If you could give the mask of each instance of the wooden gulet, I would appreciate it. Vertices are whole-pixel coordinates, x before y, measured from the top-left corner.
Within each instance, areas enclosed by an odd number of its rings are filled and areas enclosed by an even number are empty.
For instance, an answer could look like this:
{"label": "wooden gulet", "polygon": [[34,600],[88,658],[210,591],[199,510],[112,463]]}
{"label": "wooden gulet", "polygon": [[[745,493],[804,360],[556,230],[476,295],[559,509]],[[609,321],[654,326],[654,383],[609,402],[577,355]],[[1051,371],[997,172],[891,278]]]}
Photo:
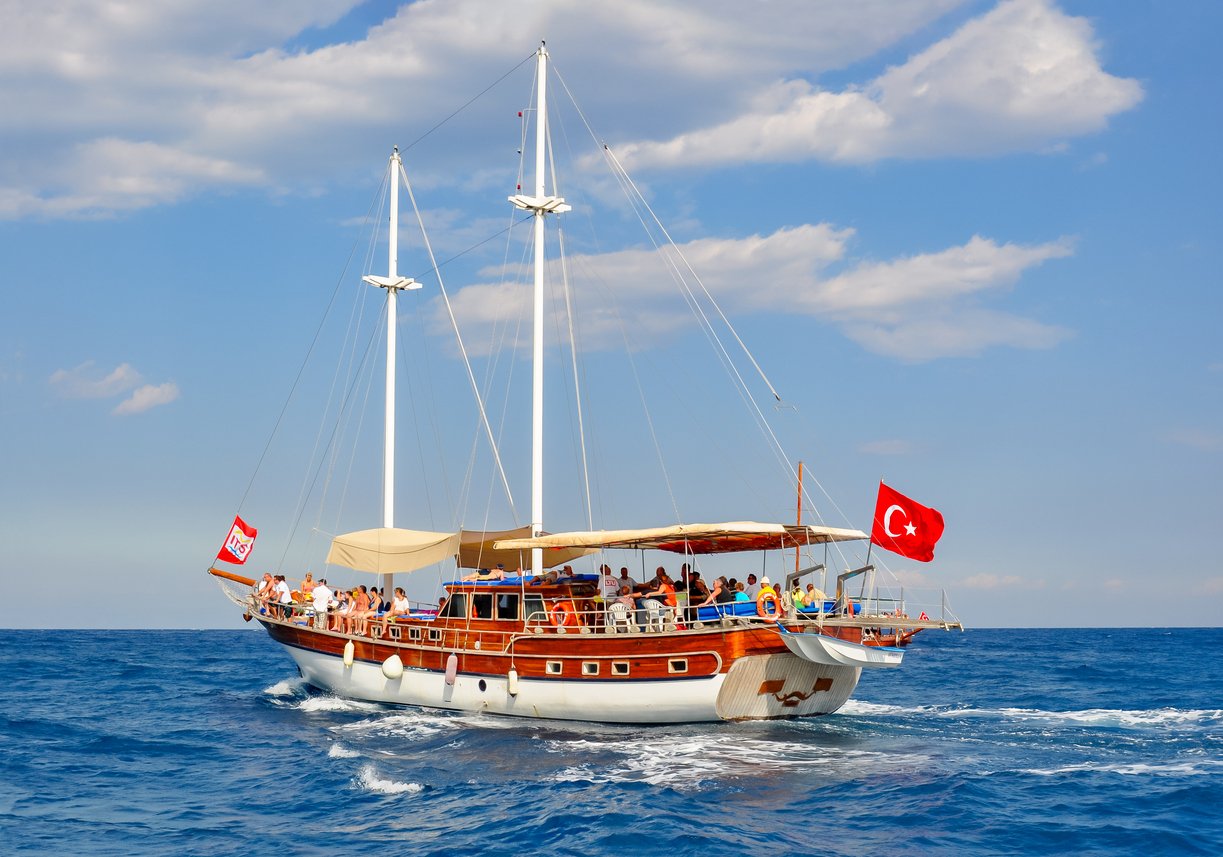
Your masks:
{"label": "wooden gulet", "polygon": [[[445,606],[438,611],[414,610],[406,616],[366,620],[364,634],[330,627],[326,616],[314,616],[305,598],[288,605],[267,604],[249,593],[229,593],[291,657],[308,683],[336,695],[374,702],[538,718],[628,723],[671,723],[809,716],[837,711],[853,693],[863,669],[899,666],[903,646],[919,629],[959,627],[957,623],[911,619],[897,611],[886,616],[865,616],[838,587],[837,600],[803,612],[786,597],[792,583],[816,569],[800,569],[799,550],[808,546],[867,538],[861,531],[802,525],[801,491],[795,525],[742,522],[679,525],[652,529],[545,534],[543,527],[543,471],[544,240],[546,216],[570,210],[563,198],[546,192],[547,49],[537,51],[534,189],[508,198],[512,205],[533,215],[534,247],[531,522],[524,532],[493,541],[490,548],[529,558],[529,572],[516,579],[447,582]],[[691,606],[645,611],[610,611],[597,575],[578,575],[554,581],[543,574],[568,558],[609,549],[661,550],[692,555],[758,550],[796,550],[795,569],[772,599],[697,609]],[[399,291],[421,288],[421,284],[398,274],[398,189],[402,166],[397,148],[392,152],[388,273],[363,280],[387,291],[387,327],[382,528],[335,537],[327,562],[379,575],[384,592],[393,592],[395,573],[408,573],[462,553],[463,533],[425,533],[394,528],[396,306]],[[212,575],[249,588],[255,580],[213,567]]]}

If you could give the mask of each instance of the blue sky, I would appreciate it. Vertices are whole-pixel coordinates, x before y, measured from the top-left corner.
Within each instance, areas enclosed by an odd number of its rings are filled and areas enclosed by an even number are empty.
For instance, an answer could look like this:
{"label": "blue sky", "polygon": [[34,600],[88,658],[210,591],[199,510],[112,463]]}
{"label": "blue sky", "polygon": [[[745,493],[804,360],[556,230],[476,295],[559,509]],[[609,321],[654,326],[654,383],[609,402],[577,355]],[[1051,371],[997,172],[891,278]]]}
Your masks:
{"label": "blue sky", "polygon": [[[0,49],[0,475],[6,627],[230,627],[240,623],[204,573],[237,509],[261,530],[251,570],[320,568],[327,533],[379,524],[379,384],[355,386],[369,416],[344,423],[342,457],[320,470],[315,449],[332,371],[345,342],[369,343],[381,295],[358,281],[387,264],[366,220],[392,145],[400,144],[430,236],[444,275],[501,437],[517,515],[491,485],[491,464],[422,245],[405,213],[400,269],[427,284],[401,304],[401,354],[418,408],[401,407],[398,526],[509,526],[530,516],[522,226],[510,231],[521,110],[531,91],[531,54],[541,38],[597,137],[611,145],[788,404],[774,410],[760,381],[749,378],[787,455],[815,473],[808,516],[868,530],[878,478],[943,512],[948,526],[932,565],[879,556],[910,594],[944,589],[966,625],[1216,625],[1223,612],[1223,569],[1216,550],[1223,436],[1219,231],[1218,4],[1014,2],[597,4],[469,0],[447,3],[213,3],[5,4]],[[700,520],[792,518],[793,490],[618,193],[574,108],[553,79],[554,140],[572,213],[562,223],[572,265],[597,526],[618,527]],[[585,526],[567,398],[568,351],[551,348],[547,526],[554,531]],[[338,297],[266,458],[255,468],[338,282]],[[432,133],[423,135],[508,71],[510,76]],[[352,311],[361,315],[355,339],[343,338]],[[435,594],[436,577],[416,584],[420,596]]]}

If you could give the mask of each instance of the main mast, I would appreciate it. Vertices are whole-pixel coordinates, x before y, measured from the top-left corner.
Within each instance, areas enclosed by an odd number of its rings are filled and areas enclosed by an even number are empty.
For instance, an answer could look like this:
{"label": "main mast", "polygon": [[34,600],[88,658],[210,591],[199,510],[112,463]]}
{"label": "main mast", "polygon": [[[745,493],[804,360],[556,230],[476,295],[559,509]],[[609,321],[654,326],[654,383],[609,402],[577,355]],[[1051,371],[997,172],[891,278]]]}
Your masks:
{"label": "main mast", "polygon": [[[397,145],[390,156],[390,212],[388,250],[388,277],[363,276],[365,282],[387,290],[387,310],[385,407],[383,499],[383,528],[394,527],[395,416],[397,292],[404,289],[419,289],[423,284],[397,274],[398,202],[399,183],[402,164]],[[393,590],[393,575],[382,575],[381,587]]]}
{"label": "main mast", "polygon": [[[559,213],[571,210],[561,197],[545,195],[547,136],[546,86],[548,53],[544,44],[537,50],[537,83],[534,196],[519,194],[508,198],[516,207],[534,213],[533,368],[532,425],[532,536],[541,535],[543,528],[543,435],[544,419],[543,396],[543,347],[545,235],[544,217],[548,212]],[[537,575],[543,572],[542,550],[536,547],[532,550],[531,573]]]}

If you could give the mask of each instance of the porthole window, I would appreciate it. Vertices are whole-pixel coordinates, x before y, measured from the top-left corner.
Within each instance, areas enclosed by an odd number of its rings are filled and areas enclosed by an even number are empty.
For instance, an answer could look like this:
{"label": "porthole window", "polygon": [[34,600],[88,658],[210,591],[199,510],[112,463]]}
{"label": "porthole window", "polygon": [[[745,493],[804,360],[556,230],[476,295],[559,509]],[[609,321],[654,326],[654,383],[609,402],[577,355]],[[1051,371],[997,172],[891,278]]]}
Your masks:
{"label": "porthole window", "polygon": [[669,659],[668,666],[669,673],[686,673],[688,670],[688,663],[686,659]]}
{"label": "porthole window", "polygon": [[421,629],[419,628],[413,627],[409,629],[409,640],[420,640],[421,636]]}
{"label": "porthole window", "polygon": [[429,629],[429,640],[434,642],[442,640],[442,632],[437,629]]}
{"label": "porthole window", "polygon": [[391,639],[397,640],[401,639],[401,628],[392,624],[389,629],[389,635]]}
{"label": "porthole window", "polygon": [[600,664],[596,660],[591,662],[582,662],[582,674],[588,676],[598,675],[600,671]]}
{"label": "porthole window", "polygon": [[612,661],[612,675],[628,675],[630,672],[630,664],[626,661]]}
{"label": "porthole window", "polygon": [[546,661],[546,673],[550,675],[558,675],[562,674],[563,665],[561,661]]}

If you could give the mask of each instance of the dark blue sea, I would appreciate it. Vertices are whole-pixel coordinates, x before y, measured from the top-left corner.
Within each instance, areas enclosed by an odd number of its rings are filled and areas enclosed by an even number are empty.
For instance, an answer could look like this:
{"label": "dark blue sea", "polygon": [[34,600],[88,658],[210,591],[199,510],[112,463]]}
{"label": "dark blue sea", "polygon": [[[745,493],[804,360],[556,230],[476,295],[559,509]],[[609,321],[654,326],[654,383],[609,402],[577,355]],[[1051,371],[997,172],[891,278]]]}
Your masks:
{"label": "dark blue sea", "polygon": [[1221,854],[1223,848],[1223,629],[993,630],[920,634],[900,670],[869,673],[841,713],[807,721],[639,728],[454,715],[348,702],[304,688],[291,662],[258,628],[240,631],[0,631],[2,742],[0,746],[0,851],[6,854],[172,855],[347,854],[799,855],[804,854]]}

